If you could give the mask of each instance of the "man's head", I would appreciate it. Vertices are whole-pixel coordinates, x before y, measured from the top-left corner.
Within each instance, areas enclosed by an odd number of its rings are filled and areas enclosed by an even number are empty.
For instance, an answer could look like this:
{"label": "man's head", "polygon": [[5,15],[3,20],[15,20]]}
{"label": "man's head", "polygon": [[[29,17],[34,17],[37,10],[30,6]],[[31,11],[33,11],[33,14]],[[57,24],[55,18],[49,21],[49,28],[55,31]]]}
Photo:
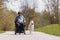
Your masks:
{"label": "man's head", "polygon": [[21,16],[23,14],[20,12],[18,12],[18,15]]}

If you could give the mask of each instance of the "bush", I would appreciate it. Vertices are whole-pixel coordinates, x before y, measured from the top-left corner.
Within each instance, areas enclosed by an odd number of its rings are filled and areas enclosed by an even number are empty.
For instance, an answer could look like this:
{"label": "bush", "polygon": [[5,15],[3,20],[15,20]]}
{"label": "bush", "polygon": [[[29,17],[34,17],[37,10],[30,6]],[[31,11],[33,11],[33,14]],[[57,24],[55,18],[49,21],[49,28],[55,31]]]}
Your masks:
{"label": "bush", "polygon": [[14,21],[16,14],[14,12],[10,11],[9,11],[6,9],[0,9],[0,30],[9,31],[10,30],[14,30]]}

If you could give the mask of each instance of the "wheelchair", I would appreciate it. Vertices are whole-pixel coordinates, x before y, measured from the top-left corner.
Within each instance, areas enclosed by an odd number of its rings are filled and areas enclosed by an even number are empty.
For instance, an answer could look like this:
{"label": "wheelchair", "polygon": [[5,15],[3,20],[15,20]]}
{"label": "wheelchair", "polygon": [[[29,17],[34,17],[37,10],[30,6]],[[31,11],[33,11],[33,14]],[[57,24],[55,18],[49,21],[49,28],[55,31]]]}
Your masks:
{"label": "wheelchair", "polygon": [[15,36],[18,32],[19,34],[24,33],[25,35],[25,25],[21,23],[19,24],[21,25],[15,24],[16,28],[15,26]]}

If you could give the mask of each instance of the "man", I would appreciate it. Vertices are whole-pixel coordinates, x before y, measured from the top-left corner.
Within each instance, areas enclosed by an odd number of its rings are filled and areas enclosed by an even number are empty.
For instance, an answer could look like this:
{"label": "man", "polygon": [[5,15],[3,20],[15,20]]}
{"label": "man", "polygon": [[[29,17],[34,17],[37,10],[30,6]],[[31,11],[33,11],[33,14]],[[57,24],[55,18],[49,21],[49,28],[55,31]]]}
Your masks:
{"label": "man", "polygon": [[25,28],[24,30],[25,24],[25,19],[21,12],[18,12],[18,15],[15,19],[15,28],[16,26],[15,30],[15,34],[18,33],[19,33],[19,34],[23,32],[25,35]]}

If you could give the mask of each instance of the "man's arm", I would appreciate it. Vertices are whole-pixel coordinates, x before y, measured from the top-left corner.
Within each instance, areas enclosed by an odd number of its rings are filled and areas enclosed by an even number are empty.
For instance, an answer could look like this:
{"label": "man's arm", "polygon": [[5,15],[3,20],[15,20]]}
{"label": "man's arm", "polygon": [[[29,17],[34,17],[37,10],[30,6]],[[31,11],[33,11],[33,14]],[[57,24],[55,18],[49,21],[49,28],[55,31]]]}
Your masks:
{"label": "man's arm", "polygon": [[22,16],[23,20],[23,23],[26,23],[26,20],[24,16]]}

